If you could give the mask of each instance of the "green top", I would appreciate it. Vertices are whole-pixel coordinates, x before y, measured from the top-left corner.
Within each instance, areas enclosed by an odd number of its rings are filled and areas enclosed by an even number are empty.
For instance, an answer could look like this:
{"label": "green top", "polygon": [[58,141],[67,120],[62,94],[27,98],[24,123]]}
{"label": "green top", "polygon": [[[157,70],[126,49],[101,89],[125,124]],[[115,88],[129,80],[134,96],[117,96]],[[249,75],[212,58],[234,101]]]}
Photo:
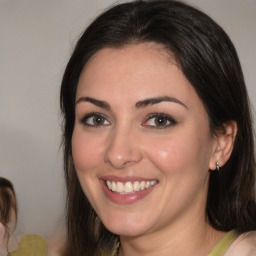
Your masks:
{"label": "green top", "polygon": [[209,256],[223,256],[234,240],[238,237],[238,233],[234,230],[231,230],[225,235],[224,236],[217,244],[213,249],[208,255]]}
{"label": "green top", "polygon": [[[238,237],[238,233],[234,230],[231,230],[223,236],[223,237],[216,245],[212,250],[207,256],[224,256],[227,250],[235,239]],[[116,256],[117,250],[118,252],[119,243],[116,244],[114,251],[110,252],[111,251],[104,251],[102,252],[102,256]]]}
{"label": "green top", "polygon": [[[47,250],[47,245],[45,239],[41,237],[38,235],[32,234],[28,234],[30,235],[23,235],[19,242],[19,245],[17,250],[15,251],[10,253],[11,256],[46,256]],[[222,238],[208,255],[209,256],[224,256],[225,253],[232,243],[238,236],[238,234],[235,230],[231,230]],[[117,250],[119,246],[118,242],[115,247],[115,251],[109,252],[104,251],[102,254],[104,256],[109,256],[116,255]]]}

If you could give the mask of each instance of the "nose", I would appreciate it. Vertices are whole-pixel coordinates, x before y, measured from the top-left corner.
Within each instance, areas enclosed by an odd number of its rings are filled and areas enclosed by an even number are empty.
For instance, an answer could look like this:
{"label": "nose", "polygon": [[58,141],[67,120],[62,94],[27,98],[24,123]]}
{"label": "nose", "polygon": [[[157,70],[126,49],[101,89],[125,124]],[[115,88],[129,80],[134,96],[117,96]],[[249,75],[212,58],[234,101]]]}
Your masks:
{"label": "nose", "polygon": [[110,165],[116,169],[121,169],[126,167],[137,163],[140,162],[143,156],[137,137],[132,131],[131,129],[125,129],[119,128],[121,129],[115,128],[111,133],[109,137],[104,157],[105,162],[109,163]]}

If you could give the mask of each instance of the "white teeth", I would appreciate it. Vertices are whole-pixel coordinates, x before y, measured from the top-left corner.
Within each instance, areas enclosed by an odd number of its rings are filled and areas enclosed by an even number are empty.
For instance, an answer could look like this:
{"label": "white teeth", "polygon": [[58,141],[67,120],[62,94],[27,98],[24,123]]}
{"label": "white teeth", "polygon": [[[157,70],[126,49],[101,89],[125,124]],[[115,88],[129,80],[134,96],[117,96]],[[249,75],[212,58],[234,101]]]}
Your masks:
{"label": "white teeth", "polygon": [[156,183],[156,181],[154,180],[152,181],[151,182],[151,186],[155,185]]}
{"label": "white teeth", "polygon": [[135,191],[139,191],[140,189],[140,185],[139,181],[135,181],[133,185],[134,192]]}
{"label": "white teeth", "polygon": [[145,181],[142,181],[140,184],[141,190],[144,190],[145,188]]}
{"label": "white teeth", "polygon": [[112,185],[110,181],[107,181],[107,185],[110,190],[112,190]]}
{"label": "white teeth", "polygon": [[116,185],[116,192],[120,193],[124,192],[124,187],[123,183],[119,182],[117,182]]}
{"label": "white teeth", "polygon": [[133,190],[133,186],[131,182],[126,182],[125,185],[125,193],[131,193]]}
{"label": "white teeth", "polygon": [[131,181],[123,183],[118,181],[118,182],[111,181],[107,180],[106,183],[107,186],[111,191],[122,194],[128,194],[133,193],[138,191],[147,189],[155,185],[157,182],[156,180],[150,181],[144,181],[138,182],[140,181],[130,182]]}
{"label": "white teeth", "polygon": [[116,183],[114,182],[112,182],[111,186],[112,184],[111,188],[112,186],[111,190],[115,192],[116,190]]}

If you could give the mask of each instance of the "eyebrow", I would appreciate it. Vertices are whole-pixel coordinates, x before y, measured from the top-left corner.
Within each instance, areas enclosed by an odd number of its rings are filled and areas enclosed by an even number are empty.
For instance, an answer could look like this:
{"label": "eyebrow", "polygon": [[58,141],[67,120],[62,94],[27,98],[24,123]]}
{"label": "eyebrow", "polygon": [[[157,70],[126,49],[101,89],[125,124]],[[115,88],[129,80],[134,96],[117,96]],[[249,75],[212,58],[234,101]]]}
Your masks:
{"label": "eyebrow", "polygon": [[167,96],[162,96],[164,97],[151,98],[140,101],[136,103],[136,107],[138,108],[142,108],[148,106],[148,105],[152,105],[157,104],[163,102],[171,102],[176,103],[181,105],[187,109],[189,108],[181,101],[175,98]]}
{"label": "eyebrow", "polygon": [[[187,109],[189,108],[184,104],[184,103],[177,99],[172,97],[167,96],[163,96],[163,97],[150,98],[140,101],[139,101],[135,104],[136,108],[143,108],[149,105],[152,105],[157,104],[163,102],[171,102],[179,104]],[[105,101],[99,100],[89,97],[82,97],[78,99],[75,104],[77,104],[81,102],[88,102],[93,104],[99,107],[107,110],[111,110],[111,108],[109,104]]]}
{"label": "eyebrow", "polygon": [[87,97],[82,97],[78,99],[75,104],[77,104],[81,102],[89,102],[99,107],[104,109],[109,110],[111,109],[110,105],[105,101],[99,100],[93,98]]}

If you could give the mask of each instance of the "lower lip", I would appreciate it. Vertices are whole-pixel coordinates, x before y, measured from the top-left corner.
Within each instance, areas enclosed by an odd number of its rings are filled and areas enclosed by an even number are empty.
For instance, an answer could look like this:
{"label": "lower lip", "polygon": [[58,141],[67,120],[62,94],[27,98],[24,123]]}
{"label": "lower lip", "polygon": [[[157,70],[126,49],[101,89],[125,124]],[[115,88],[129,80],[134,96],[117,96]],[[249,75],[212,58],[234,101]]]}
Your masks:
{"label": "lower lip", "polygon": [[100,180],[104,192],[108,199],[115,203],[120,204],[130,204],[140,200],[141,199],[145,197],[155,188],[157,184],[150,187],[146,189],[129,194],[120,194],[112,191],[108,189],[108,188],[105,181],[104,180]]}

